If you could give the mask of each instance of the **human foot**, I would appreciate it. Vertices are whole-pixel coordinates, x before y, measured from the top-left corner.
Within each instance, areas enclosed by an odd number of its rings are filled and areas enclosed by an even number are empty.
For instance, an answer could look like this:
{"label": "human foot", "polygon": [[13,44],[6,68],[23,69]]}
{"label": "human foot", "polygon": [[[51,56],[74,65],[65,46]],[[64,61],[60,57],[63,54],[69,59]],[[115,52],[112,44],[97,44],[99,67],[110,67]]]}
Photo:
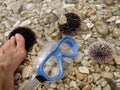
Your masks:
{"label": "human foot", "polygon": [[14,90],[14,78],[13,78],[15,70],[17,69],[21,62],[25,59],[26,55],[25,45],[25,41],[23,37],[24,36],[19,35],[21,34],[16,34],[16,35],[11,37],[10,40],[7,41],[0,49],[0,90]]}

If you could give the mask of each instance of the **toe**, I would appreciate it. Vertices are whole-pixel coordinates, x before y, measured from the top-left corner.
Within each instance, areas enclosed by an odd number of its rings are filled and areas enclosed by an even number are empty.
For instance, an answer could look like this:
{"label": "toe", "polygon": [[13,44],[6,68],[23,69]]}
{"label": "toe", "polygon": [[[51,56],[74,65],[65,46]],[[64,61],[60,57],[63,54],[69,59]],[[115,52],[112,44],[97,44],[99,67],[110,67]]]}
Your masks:
{"label": "toe", "polygon": [[10,45],[13,50],[16,46],[15,36],[12,36],[10,39]]}
{"label": "toe", "polygon": [[19,34],[16,34],[15,36],[16,40],[17,48],[23,48],[21,49],[25,48],[25,41],[23,36]]}

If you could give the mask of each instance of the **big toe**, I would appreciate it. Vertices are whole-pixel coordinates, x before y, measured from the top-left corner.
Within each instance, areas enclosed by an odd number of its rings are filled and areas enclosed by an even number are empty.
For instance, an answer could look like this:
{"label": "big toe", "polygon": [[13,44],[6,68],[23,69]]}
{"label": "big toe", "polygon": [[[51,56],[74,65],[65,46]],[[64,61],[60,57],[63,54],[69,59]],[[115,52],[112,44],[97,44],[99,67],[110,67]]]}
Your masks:
{"label": "big toe", "polygon": [[19,34],[17,34],[15,35],[16,39],[17,48],[24,49],[25,49],[25,40],[23,36]]}

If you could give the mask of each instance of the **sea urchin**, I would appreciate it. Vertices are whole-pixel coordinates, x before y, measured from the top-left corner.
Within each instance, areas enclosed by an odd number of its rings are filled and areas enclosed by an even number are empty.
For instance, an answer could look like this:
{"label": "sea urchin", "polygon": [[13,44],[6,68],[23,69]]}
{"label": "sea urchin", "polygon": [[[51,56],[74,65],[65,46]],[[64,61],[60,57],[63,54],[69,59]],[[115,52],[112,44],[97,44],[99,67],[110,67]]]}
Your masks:
{"label": "sea urchin", "polygon": [[93,60],[98,63],[106,63],[112,60],[113,59],[113,55],[114,53],[113,49],[109,44],[105,42],[97,41],[98,42],[94,42],[94,43],[90,45],[89,50],[89,55],[91,60]]}
{"label": "sea urchin", "polygon": [[58,24],[59,31],[63,33],[64,34],[70,35],[75,33],[79,30],[80,24],[80,18],[77,14],[73,13],[66,13],[65,16],[67,20],[67,23],[63,24]]}
{"label": "sea urchin", "polygon": [[26,27],[17,27],[19,28],[15,28],[9,35],[9,40],[13,35],[14,37],[16,33],[18,33],[22,35],[24,37],[25,41],[25,49],[28,50],[30,49],[30,46],[31,48],[36,41],[36,37],[35,34],[30,28]]}

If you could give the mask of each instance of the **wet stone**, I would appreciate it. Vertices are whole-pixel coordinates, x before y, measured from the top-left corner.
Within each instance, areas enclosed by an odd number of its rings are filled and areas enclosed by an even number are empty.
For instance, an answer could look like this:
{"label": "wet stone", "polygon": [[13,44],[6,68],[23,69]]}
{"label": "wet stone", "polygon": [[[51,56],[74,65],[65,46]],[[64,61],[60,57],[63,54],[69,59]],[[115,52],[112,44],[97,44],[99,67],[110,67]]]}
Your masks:
{"label": "wet stone", "polygon": [[96,21],[95,26],[98,32],[102,35],[107,35],[109,31],[108,32],[108,27],[105,23],[101,22],[97,22]]}
{"label": "wet stone", "polygon": [[57,15],[55,13],[51,13],[47,18],[47,22],[52,23],[56,22],[58,19]]}
{"label": "wet stone", "polygon": [[107,78],[113,79],[113,73],[109,72],[102,72],[101,75],[102,77]]}

